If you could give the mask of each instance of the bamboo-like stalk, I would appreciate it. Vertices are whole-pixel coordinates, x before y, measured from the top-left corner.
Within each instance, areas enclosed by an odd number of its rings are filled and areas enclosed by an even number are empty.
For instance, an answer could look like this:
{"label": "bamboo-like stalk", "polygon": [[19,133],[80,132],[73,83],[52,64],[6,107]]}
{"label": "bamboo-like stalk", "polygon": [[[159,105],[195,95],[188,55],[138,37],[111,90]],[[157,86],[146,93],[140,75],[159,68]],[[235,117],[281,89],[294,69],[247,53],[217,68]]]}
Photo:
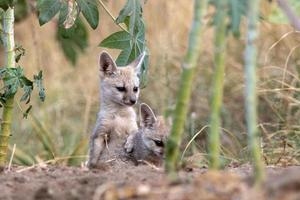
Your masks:
{"label": "bamboo-like stalk", "polygon": [[258,136],[257,121],[257,107],[256,84],[256,61],[257,51],[255,41],[257,39],[259,31],[258,29],[259,9],[260,0],[253,0],[248,2],[247,25],[247,40],[245,54],[245,72],[246,80],[245,95],[246,117],[248,137],[248,141],[249,145],[252,155],[254,163],[255,176],[257,184],[263,180],[265,175],[264,172],[264,165],[261,154],[260,149],[260,144]]}
{"label": "bamboo-like stalk", "polygon": [[[5,55],[5,67],[10,68],[16,67],[15,66],[15,52],[14,47],[15,49],[14,36],[14,9],[12,8],[8,8],[3,14],[2,20],[3,36],[4,47]],[[0,168],[2,168],[3,169],[6,163],[6,160],[8,148],[9,138],[11,134],[11,127],[13,111],[14,97],[12,97],[7,99],[3,109],[1,126],[0,141]]]}
{"label": "bamboo-like stalk", "polygon": [[176,106],[174,115],[173,124],[171,131],[171,134],[167,142],[166,151],[166,157],[165,168],[169,175],[169,178],[173,179],[177,178],[176,169],[179,158],[179,146],[181,142],[182,136],[184,130],[184,126],[186,118],[191,94],[193,78],[194,77],[196,65],[199,57],[200,51],[200,46],[202,25],[201,20],[205,14],[207,6],[207,0],[194,0],[194,16],[192,25],[189,37],[189,43],[187,52],[185,56],[184,62],[182,66],[182,71],[181,76],[180,85],[178,89]]}
{"label": "bamboo-like stalk", "polygon": [[295,14],[293,10],[290,6],[286,0],[277,0],[277,2],[279,6],[285,14],[289,20],[292,26],[298,31],[300,31],[300,18]]}
{"label": "bamboo-like stalk", "polygon": [[226,36],[226,12],[227,0],[218,0],[216,6],[217,8],[215,22],[216,22],[215,29],[215,41],[214,62],[215,66],[214,70],[213,79],[213,87],[211,103],[210,129],[209,140],[209,144],[208,151],[209,149],[210,169],[218,169],[220,166],[220,128],[221,124],[220,113],[223,97],[223,84],[224,80],[225,60]]}

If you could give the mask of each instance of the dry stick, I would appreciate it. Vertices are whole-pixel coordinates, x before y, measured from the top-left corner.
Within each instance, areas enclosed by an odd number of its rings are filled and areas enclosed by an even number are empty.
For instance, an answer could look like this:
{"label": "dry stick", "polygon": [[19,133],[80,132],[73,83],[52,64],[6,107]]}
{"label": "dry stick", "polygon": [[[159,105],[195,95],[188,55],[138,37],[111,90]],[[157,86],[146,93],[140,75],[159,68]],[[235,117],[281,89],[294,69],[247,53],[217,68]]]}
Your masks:
{"label": "dry stick", "polygon": [[122,26],[121,24],[117,24],[116,21],[116,19],[111,13],[102,1],[103,0],[99,0],[99,2],[102,7],[111,18],[122,30],[127,32],[128,33],[129,33],[127,29]]}
{"label": "dry stick", "polygon": [[80,155],[76,156],[72,156],[58,157],[54,159],[48,160],[47,161],[38,163],[28,167],[26,167],[16,171],[18,173],[20,173],[34,168],[43,164],[48,164],[54,162],[56,162],[62,160],[66,160],[72,158],[87,158],[87,156],[85,155],[79,156]]}
{"label": "dry stick", "polygon": [[277,0],[277,2],[280,8],[281,8],[288,18],[291,24],[296,30],[300,31],[300,19],[296,16],[298,15],[295,15],[293,11],[286,1],[287,0]]}
{"label": "dry stick", "polygon": [[8,171],[10,171],[13,159],[15,152],[16,148],[16,144],[14,144],[13,147],[12,154],[10,158],[9,166],[8,167]]}

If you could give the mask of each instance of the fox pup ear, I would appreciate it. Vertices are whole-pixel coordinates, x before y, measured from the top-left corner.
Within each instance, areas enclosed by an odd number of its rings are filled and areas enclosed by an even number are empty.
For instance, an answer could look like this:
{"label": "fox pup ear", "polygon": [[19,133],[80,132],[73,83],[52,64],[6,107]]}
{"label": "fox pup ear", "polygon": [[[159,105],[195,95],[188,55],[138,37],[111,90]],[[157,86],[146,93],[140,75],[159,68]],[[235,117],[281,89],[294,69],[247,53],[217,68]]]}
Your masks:
{"label": "fox pup ear", "polygon": [[140,123],[141,127],[148,128],[154,127],[153,126],[156,121],[157,120],[155,115],[151,108],[146,104],[144,103],[143,102],[140,106]]}
{"label": "fox pup ear", "polygon": [[112,75],[113,74],[117,71],[117,67],[114,61],[110,55],[106,52],[105,51],[101,53],[99,59],[99,65],[100,75],[101,77],[106,76]]}
{"label": "fox pup ear", "polygon": [[129,66],[133,67],[137,75],[139,76],[141,72],[141,67],[143,62],[146,55],[146,53],[144,50],[134,61],[129,64]]}

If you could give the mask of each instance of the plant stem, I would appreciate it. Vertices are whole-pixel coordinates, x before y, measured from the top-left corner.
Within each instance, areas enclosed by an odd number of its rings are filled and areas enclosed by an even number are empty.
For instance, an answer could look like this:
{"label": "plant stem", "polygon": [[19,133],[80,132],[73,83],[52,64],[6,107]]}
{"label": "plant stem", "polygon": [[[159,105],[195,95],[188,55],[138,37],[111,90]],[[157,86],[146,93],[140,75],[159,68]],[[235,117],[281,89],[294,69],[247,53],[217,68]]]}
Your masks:
{"label": "plant stem", "polygon": [[260,149],[260,143],[258,138],[257,121],[257,106],[256,83],[256,61],[257,51],[255,42],[258,36],[259,31],[258,30],[259,8],[260,1],[258,0],[249,1],[247,28],[248,26],[247,35],[247,40],[245,54],[245,72],[246,80],[245,95],[246,117],[248,137],[248,141],[251,152],[253,157],[255,173],[256,182],[259,183],[264,180],[264,165],[261,154]]}
{"label": "plant stem", "polygon": [[[14,10],[13,8],[9,8],[4,12],[2,20],[3,34],[3,38],[5,54],[5,67],[10,68],[16,67],[15,66],[15,52],[14,47],[15,49],[14,36]],[[3,109],[2,118],[0,138],[0,168],[2,168],[3,169],[6,163],[7,152],[8,148],[9,138],[11,134],[11,127],[13,111],[14,97],[11,97],[7,99]]]}
{"label": "plant stem", "polygon": [[214,54],[215,66],[213,77],[213,88],[211,106],[210,126],[211,126],[210,130],[209,139],[209,148],[208,148],[210,152],[209,156],[210,160],[210,169],[218,169],[220,166],[220,125],[221,127],[220,113],[223,97],[223,84],[224,80],[225,60],[226,36],[226,10],[227,2],[228,1],[224,0],[217,1],[217,6],[215,32],[215,50]]}
{"label": "plant stem", "polygon": [[169,175],[169,179],[176,179],[177,177],[176,171],[177,165],[179,158],[179,147],[181,142],[184,129],[184,126],[188,110],[192,87],[193,79],[195,72],[196,67],[200,52],[200,48],[202,24],[201,20],[204,15],[206,11],[207,5],[207,0],[194,0],[194,16],[192,26],[189,37],[189,43],[188,48],[182,68],[181,78],[180,83],[177,94],[177,99],[173,122],[173,125],[171,130],[171,134],[167,142],[166,151],[166,159],[165,168]]}
{"label": "plant stem", "polygon": [[[102,1],[103,0],[99,0],[99,2],[102,7],[105,11],[111,18],[116,24],[116,19],[108,9]],[[117,24],[120,28],[128,33],[130,32],[120,24]]]}
{"label": "plant stem", "polygon": [[299,17],[295,14],[292,8],[291,8],[286,0],[277,0],[277,2],[279,6],[288,18],[292,26],[298,31],[300,31],[300,21]]}

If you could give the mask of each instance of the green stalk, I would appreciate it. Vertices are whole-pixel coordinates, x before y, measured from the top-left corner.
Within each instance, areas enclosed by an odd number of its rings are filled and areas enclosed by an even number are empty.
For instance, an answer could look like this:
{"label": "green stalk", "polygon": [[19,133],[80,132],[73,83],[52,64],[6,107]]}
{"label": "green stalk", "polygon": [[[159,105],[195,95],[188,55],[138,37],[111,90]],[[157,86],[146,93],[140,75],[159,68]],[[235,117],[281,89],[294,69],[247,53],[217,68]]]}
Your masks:
{"label": "green stalk", "polygon": [[259,30],[258,31],[259,8],[260,0],[253,0],[248,2],[248,17],[247,28],[248,26],[247,35],[247,40],[245,54],[245,66],[246,80],[245,95],[246,117],[248,137],[249,146],[253,157],[256,182],[259,183],[264,180],[265,175],[264,172],[264,165],[261,154],[260,149],[260,144],[258,136],[257,123],[257,106],[256,83],[256,61],[257,51],[255,42],[258,36]]}
{"label": "green stalk", "polygon": [[182,139],[182,135],[184,130],[184,126],[186,118],[191,94],[193,79],[195,72],[196,67],[200,52],[200,46],[202,25],[201,20],[205,14],[207,6],[207,0],[194,0],[194,15],[193,22],[189,37],[189,44],[188,48],[183,65],[182,66],[182,71],[179,89],[177,95],[177,99],[173,122],[173,125],[171,130],[171,134],[167,142],[166,151],[166,159],[165,168],[169,175],[169,178],[174,179],[177,177],[176,171],[177,165],[179,158],[179,147]]}
{"label": "green stalk", "polygon": [[[3,14],[2,23],[3,33],[3,37],[5,56],[5,67],[11,68],[15,67],[15,52],[14,47],[15,49],[14,36],[14,9],[12,8],[8,8]],[[14,97],[12,97],[7,99],[3,109],[2,118],[0,138],[0,168],[2,168],[3,169],[6,163],[6,160],[8,148],[9,138],[11,134],[11,127],[13,111]]]}
{"label": "green stalk", "polygon": [[218,0],[217,4],[215,32],[215,44],[214,59],[215,67],[213,77],[213,88],[211,106],[210,126],[209,142],[209,146],[208,148],[210,152],[209,156],[210,160],[210,169],[218,169],[220,166],[220,128],[221,124],[220,113],[223,97],[223,84],[224,80],[225,60],[226,36],[226,12],[227,0]]}

